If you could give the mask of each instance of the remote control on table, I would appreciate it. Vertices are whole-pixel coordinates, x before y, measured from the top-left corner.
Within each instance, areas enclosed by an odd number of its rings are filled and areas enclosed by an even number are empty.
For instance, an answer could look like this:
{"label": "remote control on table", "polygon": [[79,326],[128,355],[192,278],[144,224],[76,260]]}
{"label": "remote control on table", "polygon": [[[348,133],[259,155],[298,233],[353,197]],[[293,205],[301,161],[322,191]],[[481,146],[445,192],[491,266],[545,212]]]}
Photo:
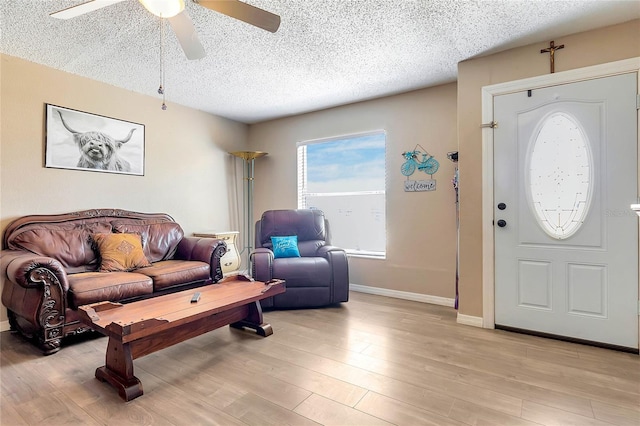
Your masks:
{"label": "remote control on table", "polygon": [[192,297],[191,299],[191,303],[195,303],[199,301],[201,293],[200,292],[196,292]]}

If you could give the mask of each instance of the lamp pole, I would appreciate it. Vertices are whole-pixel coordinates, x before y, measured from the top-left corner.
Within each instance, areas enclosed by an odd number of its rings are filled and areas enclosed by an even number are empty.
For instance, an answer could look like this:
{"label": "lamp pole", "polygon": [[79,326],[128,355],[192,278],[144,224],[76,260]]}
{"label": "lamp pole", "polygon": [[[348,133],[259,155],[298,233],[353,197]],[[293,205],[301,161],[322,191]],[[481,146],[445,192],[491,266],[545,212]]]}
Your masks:
{"label": "lamp pole", "polygon": [[245,243],[243,249],[247,254],[248,275],[252,275],[252,268],[250,256],[253,248],[253,196],[254,182],[255,160],[257,158],[267,155],[267,152],[255,151],[236,151],[229,154],[244,160],[244,179],[246,183],[245,196],[244,202],[245,206]]}

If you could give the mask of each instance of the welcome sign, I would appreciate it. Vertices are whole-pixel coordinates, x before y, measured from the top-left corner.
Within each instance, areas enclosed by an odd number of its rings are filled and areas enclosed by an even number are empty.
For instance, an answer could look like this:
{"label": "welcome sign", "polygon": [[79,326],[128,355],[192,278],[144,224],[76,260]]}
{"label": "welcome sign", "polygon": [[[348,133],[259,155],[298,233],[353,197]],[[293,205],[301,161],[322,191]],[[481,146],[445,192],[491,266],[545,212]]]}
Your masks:
{"label": "welcome sign", "polygon": [[432,191],[436,190],[436,179],[430,179],[428,180],[408,180],[404,181],[404,188],[405,192],[419,192]]}

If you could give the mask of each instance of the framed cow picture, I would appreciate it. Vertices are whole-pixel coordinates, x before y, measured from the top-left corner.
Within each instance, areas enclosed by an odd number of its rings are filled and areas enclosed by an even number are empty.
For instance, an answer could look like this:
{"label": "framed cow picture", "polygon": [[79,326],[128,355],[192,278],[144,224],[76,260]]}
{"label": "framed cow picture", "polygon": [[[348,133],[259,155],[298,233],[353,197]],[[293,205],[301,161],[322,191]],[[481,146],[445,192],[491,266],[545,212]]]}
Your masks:
{"label": "framed cow picture", "polygon": [[144,175],[145,140],[145,129],[144,125],[127,121],[84,112],[45,103],[46,107],[46,140],[45,167],[134,175]]}

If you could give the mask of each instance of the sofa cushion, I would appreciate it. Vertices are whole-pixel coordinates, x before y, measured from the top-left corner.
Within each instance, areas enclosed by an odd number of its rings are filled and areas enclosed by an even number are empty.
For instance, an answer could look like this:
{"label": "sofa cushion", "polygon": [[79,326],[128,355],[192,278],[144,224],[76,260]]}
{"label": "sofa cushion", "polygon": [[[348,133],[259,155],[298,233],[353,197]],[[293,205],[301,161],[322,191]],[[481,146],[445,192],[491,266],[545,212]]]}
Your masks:
{"label": "sofa cushion", "polygon": [[199,261],[169,260],[153,263],[151,266],[135,271],[139,273],[146,275],[152,279],[154,291],[158,291],[178,285],[201,281],[205,281],[210,279],[210,269],[209,264]]}
{"label": "sofa cushion", "polygon": [[145,256],[142,247],[140,234],[123,234],[99,233],[92,236],[96,244],[100,259],[100,272],[129,271],[144,267],[151,265]]}
{"label": "sofa cushion", "polygon": [[131,221],[119,220],[112,222],[114,232],[121,233],[133,233],[141,235],[143,248],[145,255],[150,262],[156,262],[173,258],[177,248],[178,244],[185,235],[180,225],[174,222],[160,222],[142,223],[139,221]]}
{"label": "sofa cushion", "polygon": [[303,209],[297,210],[272,210],[264,212],[261,218],[261,230],[258,236],[259,246],[266,247],[271,246],[271,236],[281,236],[296,235],[298,239],[298,244],[304,241],[315,240],[325,241],[327,239],[324,216],[323,212],[319,210]]}
{"label": "sofa cushion", "polygon": [[318,256],[318,249],[325,246],[325,241],[321,240],[309,240],[298,242],[298,249],[301,256]]}
{"label": "sofa cushion", "polygon": [[286,280],[286,289],[300,287],[329,287],[331,284],[331,277],[332,269],[327,259],[320,257],[303,257],[299,258],[284,258],[274,259],[272,277]]}
{"label": "sofa cushion", "polygon": [[87,272],[83,273],[72,274],[68,276],[69,288],[69,303],[74,309],[81,305],[105,301],[118,301],[134,297],[153,293],[153,284],[151,278],[145,275],[134,272],[112,272],[108,273],[94,272]]}
{"label": "sofa cushion", "polygon": [[59,261],[68,273],[95,271],[99,265],[96,253],[93,248],[93,242],[91,235],[95,233],[104,233],[111,232],[111,225],[107,223],[62,223],[58,224],[46,223],[36,223],[27,225],[16,231],[8,245],[10,249],[24,250],[41,256],[52,257]]}

